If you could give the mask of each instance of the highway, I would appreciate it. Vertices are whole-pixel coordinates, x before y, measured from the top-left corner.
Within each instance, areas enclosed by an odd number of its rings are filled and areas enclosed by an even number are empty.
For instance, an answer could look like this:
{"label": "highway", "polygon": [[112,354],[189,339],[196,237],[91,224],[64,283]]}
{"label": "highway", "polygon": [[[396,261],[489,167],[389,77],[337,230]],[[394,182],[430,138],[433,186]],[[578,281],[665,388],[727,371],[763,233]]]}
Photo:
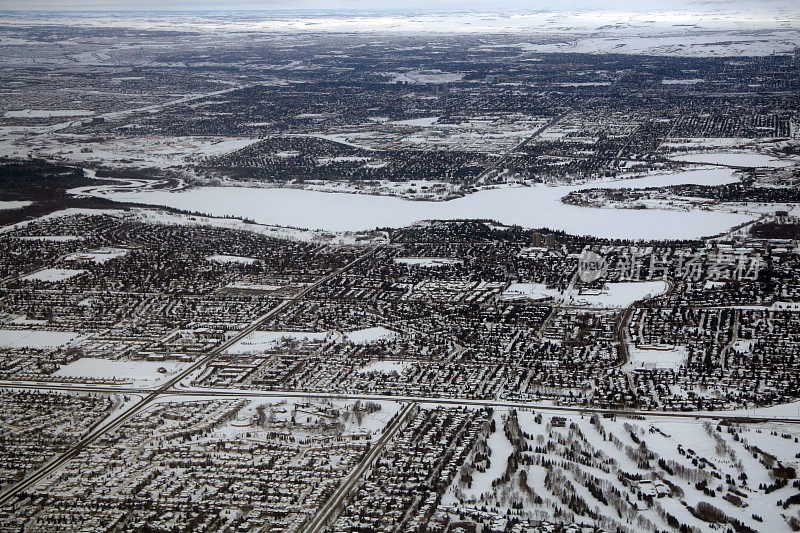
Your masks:
{"label": "highway", "polygon": [[450,397],[434,397],[410,395],[389,395],[359,393],[289,390],[263,390],[227,389],[207,387],[201,388],[186,388],[165,390],[118,386],[99,386],[95,387],[64,384],[34,384],[2,381],[0,388],[24,390],[48,390],[70,392],[92,392],[126,394],[155,394],[163,396],[180,396],[224,398],[306,398],[330,400],[346,400],[416,402],[420,404],[502,408],[582,415],[587,414],[595,414],[617,416],[641,416],[651,418],[666,418],[732,420],[755,422],[773,422],[800,425],[800,414],[796,417],[776,416],[765,414],[742,414],[744,410],[699,412],[617,409],[576,406],[561,406],[523,401]]}

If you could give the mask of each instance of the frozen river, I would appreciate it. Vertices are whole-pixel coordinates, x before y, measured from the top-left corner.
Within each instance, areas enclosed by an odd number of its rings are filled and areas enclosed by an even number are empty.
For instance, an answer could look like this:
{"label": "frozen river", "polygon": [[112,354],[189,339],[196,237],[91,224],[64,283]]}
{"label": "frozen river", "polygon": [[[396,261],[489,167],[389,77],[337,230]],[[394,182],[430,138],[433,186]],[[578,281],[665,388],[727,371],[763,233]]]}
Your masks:
{"label": "frozen river", "polygon": [[334,231],[352,231],[369,230],[379,227],[402,227],[421,220],[436,219],[491,219],[506,224],[515,224],[531,228],[551,228],[573,234],[615,238],[646,239],[670,239],[693,238],[715,235],[753,218],[744,214],[702,210],[686,211],[612,209],[587,208],[563,204],[560,199],[570,192],[581,188],[598,187],[610,188],[658,186],[691,183],[713,185],[737,181],[730,169],[704,168],[671,174],[655,175],[630,180],[596,182],[581,186],[542,186],[485,190],[465,197],[444,202],[412,201],[394,197],[359,194],[335,193],[283,188],[203,187],[176,192],[140,189],[110,185],[82,188],[79,193],[127,202],[160,205],[219,216],[233,216],[251,219],[257,223]]}

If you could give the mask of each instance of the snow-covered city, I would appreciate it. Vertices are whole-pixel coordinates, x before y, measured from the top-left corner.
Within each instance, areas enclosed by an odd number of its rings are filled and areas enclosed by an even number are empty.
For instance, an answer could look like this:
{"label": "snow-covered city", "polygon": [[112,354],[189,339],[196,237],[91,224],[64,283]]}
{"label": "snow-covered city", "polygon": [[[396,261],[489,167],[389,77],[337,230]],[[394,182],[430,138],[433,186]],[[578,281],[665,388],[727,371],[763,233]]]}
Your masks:
{"label": "snow-covered city", "polygon": [[143,1],[135,7],[117,0],[4,0],[0,10],[0,532],[595,533],[800,532],[800,7],[792,0],[561,2],[402,0],[392,7],[373,0],[276,2],[183,0]]}

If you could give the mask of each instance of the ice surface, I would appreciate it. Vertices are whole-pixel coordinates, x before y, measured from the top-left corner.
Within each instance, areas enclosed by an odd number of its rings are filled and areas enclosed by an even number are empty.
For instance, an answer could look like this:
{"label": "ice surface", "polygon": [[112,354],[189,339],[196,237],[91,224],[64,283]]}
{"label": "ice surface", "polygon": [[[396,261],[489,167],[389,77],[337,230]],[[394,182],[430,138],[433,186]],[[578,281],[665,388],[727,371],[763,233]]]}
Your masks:
{"label": "ice surface", "polygon": [[703,210],[680,211],[588,208],[561,203],[561,198],[570,192],[589,187],[597,188],[652,187],[682,184],[698,184],[713,185],[738,181],[732,170],[725,168],[701,168],[687,171],[649,175],[641,178],[613,181],[599,181],[580,186],[538,186],[518,188],[508,187],[480,191],[465,197],[445,202],[411,201],[398,198],[361,194],[329,193],[310,190],[279,188],[204,187],[181,191],[116,189],[112,186],[94,189],[91,194],[120,201],[168,206],[196,212],[210,212],[217,216],[234,216],[250,218],[260,223],[333,231],[361,231],[384,227],[402,227],[421,220],[440,219],[491,219],[507,224],[517,224],[525,227],[558,229],[574,234],[613,238],[648,239],[674,239],[695,238],[723,233],[733,226],[753,220],[750,215]]}

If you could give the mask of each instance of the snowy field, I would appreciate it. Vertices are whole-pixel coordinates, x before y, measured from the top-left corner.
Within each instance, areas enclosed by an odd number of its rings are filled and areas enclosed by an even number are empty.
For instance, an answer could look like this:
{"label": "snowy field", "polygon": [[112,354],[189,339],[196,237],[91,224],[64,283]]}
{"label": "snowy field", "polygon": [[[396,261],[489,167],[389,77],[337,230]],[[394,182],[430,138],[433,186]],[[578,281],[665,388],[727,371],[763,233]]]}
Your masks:
{"label": "snowy field", "polygon": [[152,209],[134,209],[133,213],[136,219],[146,223],[198,226],[207,226],[242,231],[249,231],[273,238],[306,242],[325,242],[331,244],[385,243],[389,237],[383,232],[373,235],[368,239],[358,239],[364,235],[350,232],[335,234],[318,230],[307,230],[263,224],[256,224],[233,218],[221,218],[164,212]]}
{"label": "snowy field", "polygon": [[[71,377],[97,379],[114,379],[134,381],[157,381],[178,371],[185,363],[170,362],[164,361],[159,362],[110,360],[98,358],[82,358],[62,367],[53,375],[60,377]],[[158,372],[162,369],[167,372]]]}
{"label": "snowy field", "polygon": [[267,291],[265,292],[275,291],[280,289],[284,286],[276,285],[263,284],[253,283],[239,282],[235,282],[225,286],[225,288],[233,289],[237,289],[259,291]]}
{"label": "snowy field", "polygon": [[229,348],[226,353],[246,354],[263,352],[287,342],[310,343],[339,342],[346,341],[355,344],[368,344],[374,342],[391,339],[397,336],[397,332],[378,326],[346,332],[329,331],[325,332],[283,331],[255,331]]}
{"label": "snowy field", "polygon": [[685,79],[664,79],[660,82],[664,85],[693,85],[705,82],[705,80],[701,78],[689,78]]}
{"label": "snowy field", "polygon": [[4,146],[6,152],[11,153],[11,148],[17,151],[17,156],[33,155],[39,157],[65,159],[77,165],[90,163],[99,165],[142,166],[174,167],[238,150],[257,142],[258,138],[242,137],[190,137],[180,136],[168,137],[156,136],[112,137],[100,139],[90,135],[64,134],[27,138],[22,129],[11,129]]}
{"label": "snowy field", "polygon": [[9,210],[20,209],[32,205],[32,201],[0,201],[0,210]]}
{"label": "snowy field", "polygon": [[548,289],[545,284],[539,283],[513,283],[503,292],[503,297],[509,299],[522,298],[526,298],[534,300],[543,299],[556,299],[561,297],[562,293],[556,289]]}
{"label": "snowy field", "polygon": [[563,293],[556,289],[550,289],[540,283],[513,283],[503,292],[503,297],[507,299],[526,298],[535,300],[540,299],[555,299],[572,306],[581,306],[589,308],[625,308],[638,301],[648,299],[665,293],[669,285],[663,281],[646,281],[644,282],[614,282],[606,283],[602,289],[586,290],[582,293],[575,289]]}
{"label": "snowy field", "polygon": [[240,256],[235,256],[220,254],[210,256],[206,259],[213,262],[222,263],[234,263],[243,264],[247,265],[256,263],[259,260],[252,258]]}
{"label": "snowy field", "polygon": [[[342,400],[314,401],[289,396],[284,398],[260,399],[252,400],[229,422],[214,430],[214,436],[230,441],[238,439],[259,440],[274,438],[274,431],[284,431],[287,426],[291,426],[291,435],[296,438],[318,438],[329,439],[331,434],[322,427],[336,420],[341,423],[340,432],[336,435],[343,437],[358,435],[361,439],[368,437],[373,439],[378,437],[392,418],[400,409],[401,405],[395,402],[376,400],[358,402]],[[198,396],[172,395],[156,401],[198,401]],[[363,409],[367,403],[378,410]]]}
{"label": "snowy field", "polygon": [[67,242],[79,240],[83,240],[83,237],[72,235],[36,235],[34,236],[15,236],[15,238],[22,240],[40,241],[59,242]]}
{"label": "snowy field", "polygon": [[81,269],[73,269],[47,268],[22,277],[20,279],[28,281],[35,281],[56,282],[66,280],[88,271]]}
{"label": "snowy field", "polygon": [[[797,440],[800,435],[798,426],[774,423],[721,426],[715,421],[653,416],[641,419],[592,417],[572,414],[520,411],[512,419],[506,409],[494,409],[495,430],[485,428],[441,501],[455,512],[461,509],[481,509],[502,518],[515,515],[542,520],[573,515],[564,503],[581,499],[595,512],[604,530],[632,532],[678,530],[667,525],[667,513],[680,523],[693,526],[698,531],[727,531],[726,527],[703,521],[693,513],[700,503],[711,506],[748,527],[739,531],[793,531],[787,522],[797,512],[796,507],[776,505],[798,492],[791,485],[765,490],[766,486],[773,485],[780,466],[797,467]],[[577,516],[577,521],[590,522],[589,518]],[[563,427],[556,423],[556,415],[563,420]],[[527,460],[510,460],[514,454]],[[646,503],[642,496],[652,496],[652,501]]]}
{"label": "snowy field", "polygon": [[625,308],[638,301],[648,299],[663,294],[669,289],[666,281],[645,281],[643,282],[626,282],[606,283],[604,287],[597,291],[586,291],[582,294],[575,290],[568,293],[565,298],[565,302],[573,305],[597,308]]}
{"label": "snowy field", "polygon": [[101,248],[85,252],[78,252],[68,255],[64,260],[91,262],[101,264],[113,259],[125,256],[130,251],[125,249],[115,248],[107,247],[109,248]]}
{"label": "snowy field", "polygon": [[[433,11],[403,15],[364,11],[345,13],[333,11],[323,16],[316,13],[282,12],[250,14],[246,17],[221,18],[200,13],[181,13],[181,17],[150,12],[133,17],[119,17],[112,13],[99,12],[77,17],[67,12],[49,13],[47,17],[23,19],[28,24],[86,26],[98,28],[119,27],[150,31],[265,33],[295,31],[376,33],[383,31],[418,35],[445,34],[503,34],[520,35],[524,42],[510,43],[506,40],[475,45],[477,49],[511,48],[533,53],[554,52],[599,54],[608,53],[684,56],[758,56],[792,52],[797,43],[797,6],[791,2],[771,2],[768,14],[738,2],[717,3],[707,8],[684,0],[668,4],[633,2],[624,3],[574,2],[562,3],[553,8],[536,9],[523,3],[521,9],[498,11],[474,2],[457,11]],[[397,72],[400,80],[440,82],[443,74],[436,71]],[[11,27],[19,26],[21,18],[13,12],[2,13],[2,22]],[[32,43],[13,35],[3,36],[3,45],[16,46]],[[98,63],[97,53],[89,52],[72,56],[81,61]],[[290,63],[285,68],[298,68],[298,64]]]}
{"label": "snowy field", "polygon": [[347,341],[356,344],[367,344],[373,342],[392,339],[398,336],[396,332],[383,327],[376,327],[366,328],[345,333],[344,336]]}
{"label": "snowy field", "polygon": [[629,347],[630,361],[625,365],[624,370],[630,371],[637,368],[650,367],[654,367],[660,369],[670,369],[677,370],[686,361],[687,351],[685,347],[674,347],[667,349],[648,349],[640,347],[633,346]]}
{"label": "snowy field", "polygon": [[358,372],[362,374],[366,373],[375,372],[386,374],[396,373],[401,374],[410,364],[406,362],[382,360],[384,361],[376,361],[368,364],[358,369]]}
{"label": "snowy field", "polygon": [[245,354],[258,353],[266,351],[282,344],[287,341],[291,341],[303,343],[321,343],[335,339],[334,334],[327,332],[308,332],[286,331],[255,331],[236,343],[226,350],[226,353],[237,354]]}
{"label": "snowy field", "polygon": [[459,264],[463,263],[460,259],[444,258],[414,257],[404,257],[402,258],[395,258],[394,262],[398,264],[421,267],[434,268]]}
{"label": "snowy field", "polygon": [[541,186],[517,188],[511,187],[483,190],[465,197],[443,202],[411,201],[398,198],[359,194],[328,193],[309,190],[278,188],[205,187],[176,192],[157,190],[137,191],[98,187],[92,195],[125,202],[161,205],[192,211],[210,212],[216,216],[235,216],[249,218],[259,223],[342,232],[371,230],[377,227],[404,227],[420,220],[441,219],[491,219],[509,225],[560,230],[577,235],[591,235],[603,238],[654,239],[684,239],[715,235],[726,231],[736,225],[753,220],[750,215],[702,210],[685,211],[606,209],[582,207],[562,203],[561,198],[571,192],[584,188],[654,187],[683,184],[715,185],[738,181],[732,170],[724,168],[702,168],[688,171],[650,175],[641,178],[613,181],[598,181],[580,186]]}
{"label": "snowy field", "polygon": [[49,110],[25,109],[23,110],[8,111],[3,114],[4,118],[40,118],[63,117],[73,117],[90,116],[95,114],[93,111],[76,109],[77,110]]}
{"label": "snowy field", "polygon": [[0,347],[6,348],[54,349],[68,344],[80,336],[78,333],[40,330],[22,330],[0,329]]}

